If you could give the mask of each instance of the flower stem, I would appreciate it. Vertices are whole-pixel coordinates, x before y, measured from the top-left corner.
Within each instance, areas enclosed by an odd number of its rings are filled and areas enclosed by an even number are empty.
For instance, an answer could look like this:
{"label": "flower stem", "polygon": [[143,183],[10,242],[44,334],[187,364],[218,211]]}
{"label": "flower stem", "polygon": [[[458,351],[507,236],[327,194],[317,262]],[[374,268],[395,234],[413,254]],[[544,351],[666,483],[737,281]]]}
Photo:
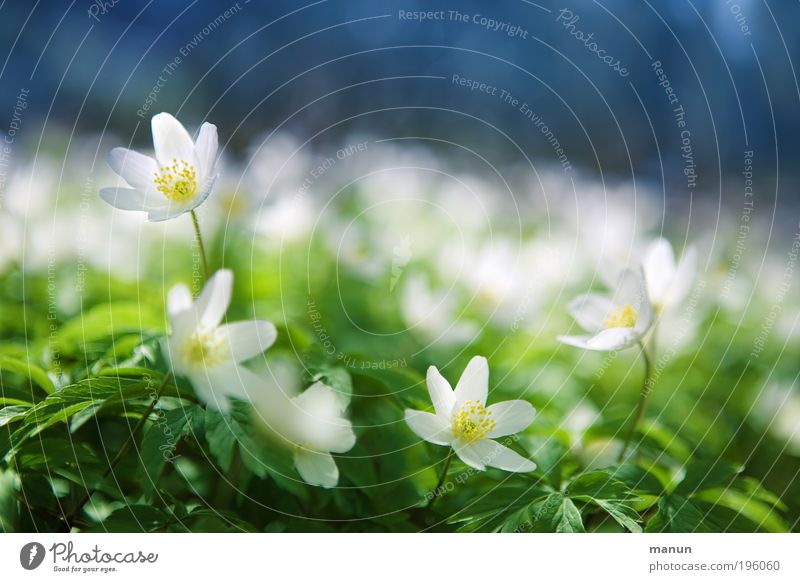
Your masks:
{"label": "flower stem", "polygon": [[623,447],[616,461],[620,462],[624,459],[634,434],[644,415],[647,399],[652,389],[652,364],[651,359],[643,343],[640,342],[641,353],[644,359],[645,369],[644,378],[640,395],[633,421],[628,430]]}
{"label": "flower stem", "polygon": [[[138,433],[143,427],[149,418],[168,384],[172,378],[172,372],[167,372],[157,390],[151,402],[135,426],[131,429],[130,434],[117,453],[111,461],[101,477],[105,478],[109,476],[129,450]],[[65,515],[65,520],[67,528],[71,528],[75,518],[89,500],[95,489],[89,489],[67,518]]]}
{"label": "flower stem", "polygon": [[437,483],[431,494],[431,498],[427,504],[425,508],[431,508],[434,503],[440,496],[441,488],[446,478],[453,456],[453,449],[451,448],[446,458],[444,467]]}
{"label": "flower stem", "polygon": [[202,261],[204,274],[204,279],[208,280],[209,274],[209,270],[207,258],[198,220],[195,210],[191,210],[190,213],[193,223],[195,235]]}

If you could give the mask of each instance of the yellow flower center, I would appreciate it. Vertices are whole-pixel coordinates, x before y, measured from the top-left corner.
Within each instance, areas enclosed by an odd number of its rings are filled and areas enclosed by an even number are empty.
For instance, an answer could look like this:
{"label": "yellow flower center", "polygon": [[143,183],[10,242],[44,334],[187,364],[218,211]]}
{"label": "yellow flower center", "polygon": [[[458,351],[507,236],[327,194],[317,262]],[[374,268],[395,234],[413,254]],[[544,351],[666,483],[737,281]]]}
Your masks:
{"label": "yellow flower center", "polygon": [[193,166],[184,160],[179,160],[173,159],[173,164],[160,168],[155,174],[154,180],[157,189],[168,199],[175,202],[183,202],[193,197],[197,191],[197,171]]}
{"label": "yellow flower center", "polygon": [[216,329],[211,330],[199,330],[190,336],[184,345],[184,356],[187,361],[192,364],[208,367],[218,364],[226,359],[225,342]]}
{"label": "yellow flower center", "polygon": [[474,401],[466,401],[455,415],[453,419],[453,435],[460,440],[468,442],[485,438],[489,432],[495,428],[496,422],[492,417],[492,412],[488,411],[480,402]]}
{"label": "yellow flower center", "polygon": [[609,314],[604,323],[606,329],[617,328],[631,328],[636,325],[638,318],[638,312],[634,307],[627,303],[624,307],[614,310]]}

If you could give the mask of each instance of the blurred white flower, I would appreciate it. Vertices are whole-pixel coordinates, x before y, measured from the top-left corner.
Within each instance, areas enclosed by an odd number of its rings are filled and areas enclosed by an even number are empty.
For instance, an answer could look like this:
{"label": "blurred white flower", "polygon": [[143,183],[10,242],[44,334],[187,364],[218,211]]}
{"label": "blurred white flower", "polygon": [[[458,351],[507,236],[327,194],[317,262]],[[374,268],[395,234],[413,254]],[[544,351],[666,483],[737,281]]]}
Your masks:
{"label": "blurred white flower", "polygon": [[479,326],[472,322],[457,320],[457,301],[452,293],[433,291],[425,277],[419,274],[410,274],[404,284],[401,296],[401,307],[403,316],[406,323],[415,333],[419,333],[425,340],[438,345],[447,346],[469,343],[475,339],[480,331]]}
{"label": "blurred white flower", "polygon": [[680,261],[676,263],[675,256],[671,245],[665,238],[659,238],[649,245],[642,262],[649,297],[653,307],[657,310],[668,309],[681,303],[687,297],[696,274],[697,264],[697,253],[695,247],[689,247],[684,253]]}
{"label": "blurred white flower", "polygon": [[294,395],[283,387],[270,382],[257,393],[256,408],[266,429],[293,450],[295,468],[306,483],[327,488],[336,487],[340,473],[331,453],[345,453],[354,446],[356,439],[351,422],[345,417],[346,403],[330,386],[317,381],[300,394]]}
{"label": "blurred white flower", "polygon": [[758,424],[767,428],[774,438],[783,443],[786,450],[790,454],[800,456],[800,406],[800,394],[794,384],[787,385],[773,384],[766,388],[756,399],[753,415]]}
{"label": "blurred white flower", "polygon": [[653,320],[653,311],[647,293],[644,277],[641,271],[627,268],[620,273],[616,289],[611,297],[594,294],[581,295],[570,303],[569,310],[576,322],[591,335],[579,336],[561,336],[557,339],[563,343],[590,350],[611,351],[627,348],[639,342],[651,327]]}
{"label": "blurred white flower", "polygon": [[151,125],[156,159],[125,148],[115,148],[110,152],[108,161],[113,170],[126,181],[131,188],[110,187],[101,189],[100,196],[109,204],[121,210],[147,211],[149,221],[161,221],[174,218],[199,206],[209,195],[216,179],[215,163],[218,146],[217,127],[209,123],[202,124],[197,138],[194,142],[182,124],[170,114],[160,113],[152,118]]}
{"label": "blurred white flower", "polygon": [[451,446],[456,455],[466,464],[478,470],[483,470],[489,466],[512,472],[528,472],[537,468],[534,463],[492,439],[520,432],[534,421],[535,411],[531,404],[522,400],[513,400],[485,406],[488,395],[488,361],[479,355],[470,361],[458,382],[454,391],[433,365],[427,371],[427,386],[436,413],[406,409],[405,421],[416,435],[428,442],[439,445]]}
{"label": "blurred white flower", "polygon": [[168,356],[174,372],[189,379],[203,402],[225,413],[229,408],[228,397],[251,401],[253,392],[260,384],[259,377],[239,364],[262,353],[274,343],[277,333],[274,325],[266,321],[253,320],[220,325],[230,303],[233,281],[233,274],[227,270],[219,270],[209,279],[198,298],[193,302],[188,288],[181,284],[170,289],[168,296],[168,311],[171,327],[171,333],[167,341]]}

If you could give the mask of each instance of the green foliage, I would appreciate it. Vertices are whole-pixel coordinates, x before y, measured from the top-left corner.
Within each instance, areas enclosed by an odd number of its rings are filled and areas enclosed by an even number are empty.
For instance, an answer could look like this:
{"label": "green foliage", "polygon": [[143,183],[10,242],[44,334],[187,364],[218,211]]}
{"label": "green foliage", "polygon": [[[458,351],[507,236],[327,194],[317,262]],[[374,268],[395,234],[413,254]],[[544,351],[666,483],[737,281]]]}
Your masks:
{"label": "green foliage", "polygon": [[[0,531],[220,531],[288,531],[643,532],[789,531],[797,528],[800,511],[800,460],[751,416],[766,377],[773,373],[788,377],[792,370],[741,369],[748,346],[730,345],[730,323],[721,315],[707,318],[702,357],[678,351],[662,370],[626,461],[617,462],[620,441],[639,391],[638,364],[626,353],[605,363],[591,355],[577,367],[575,357],[543,339],[567,329],[565,320],[554,321],[546,336],[489,326],[465,349],[444,350],[409,333],[395,333],[399,320],[397,295],[374,296],[381,281],[364,281],[351,272],[333,278],[335,258],[314,246],[315,269],[307,273],[305,249],[282,260],[234,236],[226,248],[211,248],[208,253],[234,268],[237,282],[230,318],[265,317],[280,323],[278,341],[264,358],[294,361],[303,387],[320,380],[333,388],[347,409],[358,439],[352,450],[335,456],[340,476],[337,489],[327,490],[305,484],[294,465],[292,448],[264,430],[250,403],[234,402],[226,415],[202,405],[185,378],[173,378],[160,347],[166,332],[163,276],[185,281],[185,269],[152,267],[153,276],[127,283],[89,269],[81,304],[49,306],[45,277],[13,270],[3,276],[0,354]],[[521,476],[492,469],[478,473],[455,459],[445,477],[442,495],[430,504],[430,493],[439,479],[447,449],[420,442],[402,420],[405,408],[431,409],[424,374],[433,363],[452,381],[467,359],[474,354],[490,354],[492,385],[489,402],[523,397],[537,406],[537,420],[509,446],[536,462],[537,470]],[[577,428],[565,420],[581,405],[599,411],[594,419]],[[192,260],[185,248],[166,246],[163,255]],[[30,297],[21,298],[15,291],[23,278]],[[318,315],[309,318],[309,297]],[[354,322],[370,333],[356,332]]]}

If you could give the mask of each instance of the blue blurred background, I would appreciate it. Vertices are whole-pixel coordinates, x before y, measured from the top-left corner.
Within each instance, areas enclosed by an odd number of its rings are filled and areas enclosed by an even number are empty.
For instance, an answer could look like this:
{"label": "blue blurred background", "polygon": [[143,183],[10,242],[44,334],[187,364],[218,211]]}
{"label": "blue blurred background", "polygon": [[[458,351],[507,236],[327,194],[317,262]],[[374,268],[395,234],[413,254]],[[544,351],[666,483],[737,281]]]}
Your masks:
{"label": "blue blurred background", "polygon": [[[681,202],[702,195],[724,204],[732,184],[740,191],[744,152],[752,149],[756,190],[763,206],[794,198],[798,180],[798,84],[793,63],[800,39],[791,27],[800,17],[800,5],[791,1],[717,0],[674,1],[572,0],[567,4],[505,0],[491,3],[468,0],[401,1],[329,0],[308,3],[271,0],[184,2],[118,0],[58,2],[12,0],[0,4],[0,96],[3,130],[8,129],[20,91],[27,91],[23,130],[36,144],[54,125],[81,131],[114,132],[139,145],[149,142],[148,117],[159,111],[171,111],[191,125],[212,119],[220,128],[227,149],[236,153],[264,131],[278,127],[316,145],[360,130],[379,137],[426,136],[472,147],[498,166],[526,163],[523,153],[539,164],[559,164],[553,143],[514,107],[496,96],[452,84],[454,74],[508,91],[538,114],[558,141],[572,167],[616,180],[652,180],[667,199]],[[652,64],[658,60],[683,109],[697,176],[696,186],[687,185],[681,129]],[[616,73],[576,35],[591,34],[593,42],[627,69],[627,77]],[[443,11],[444,19],[417,21],[400,15],[418,10]],[[517,28],[513,36],[482,24],[482,16]],[[451,17],[453,9],[468,15],[466,22]]]}

